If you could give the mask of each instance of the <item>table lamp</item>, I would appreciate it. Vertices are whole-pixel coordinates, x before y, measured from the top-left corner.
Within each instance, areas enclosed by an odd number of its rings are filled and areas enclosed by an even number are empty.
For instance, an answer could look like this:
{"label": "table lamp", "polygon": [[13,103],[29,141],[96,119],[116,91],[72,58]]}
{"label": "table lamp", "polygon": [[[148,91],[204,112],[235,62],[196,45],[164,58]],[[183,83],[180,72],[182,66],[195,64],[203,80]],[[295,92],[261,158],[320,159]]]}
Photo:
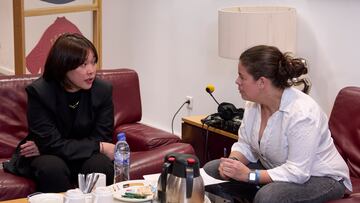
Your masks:
{"label": "table lamp", "polygon": [[256,45],[269,45],[278,47],[283,52],[290,52],[294,53],[296,49],[296,12],[294,8],[284,7],[254,6],[252,7],[233,7],[220,9],[218,12],[218,31],[219,55],[222,57],[232,59],[239,59],[240,54],[247,49]]}
{"label": "table lamp", "polygon": [[[290,52],[295,55],[296,47],[296,11],[294,8],[269,6],[243,6],[239,7],[233,7],[220,9],[218,12],[218,37],[219,55],[225,58],[238,60],[241,53],[247,49],[256,45],[268,45],[277,47],[283,52]],[[310,92],[311,82],[307,77],[294,78],[293,84],[296,86],[302,85],[302,91],[306,93]]]}

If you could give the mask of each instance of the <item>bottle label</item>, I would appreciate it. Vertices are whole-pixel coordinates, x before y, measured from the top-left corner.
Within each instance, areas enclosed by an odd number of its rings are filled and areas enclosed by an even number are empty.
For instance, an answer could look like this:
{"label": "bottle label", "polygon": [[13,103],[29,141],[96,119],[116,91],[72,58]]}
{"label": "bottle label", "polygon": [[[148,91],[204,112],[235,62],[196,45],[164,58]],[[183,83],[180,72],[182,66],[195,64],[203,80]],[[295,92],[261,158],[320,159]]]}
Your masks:
{"label": "bottle label", "polygon": [[129,165],[130,159],[130,154],[128,153],[115,153],[114,162],[115,163],[118,165]]}

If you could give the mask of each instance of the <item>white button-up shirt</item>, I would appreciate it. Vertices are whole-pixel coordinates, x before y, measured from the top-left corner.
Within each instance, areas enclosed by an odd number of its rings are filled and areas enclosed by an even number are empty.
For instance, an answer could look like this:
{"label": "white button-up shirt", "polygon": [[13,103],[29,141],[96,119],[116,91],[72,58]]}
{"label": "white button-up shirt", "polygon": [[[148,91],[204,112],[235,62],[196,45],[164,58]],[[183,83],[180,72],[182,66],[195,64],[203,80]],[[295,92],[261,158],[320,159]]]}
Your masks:
{"label": "white button-up shirt", "polygon": [[328,126],[328,118],[315,101],[309,96],[294,88],[286,88],[283,93],[279,109],[269,118],[259,143],[259,133],[261,118],[261,108],[259,104],[252,102],[246,102],[244,117],[241,125],[239,129],[239,137],[238,142],[234,143],[232,147],[232,151],[237,151],[241,153],[251,162],[261,161],[262,165],[266,168],[269,175],[273,181],[282,181],[298,183],[304,183],[312,176],[324,176],[333,178],[337,180],[344,179],[344,184],[348,190],[352,191],[352,186],[349,177],[349,171],[345,162],[338,152],[333,142]]}

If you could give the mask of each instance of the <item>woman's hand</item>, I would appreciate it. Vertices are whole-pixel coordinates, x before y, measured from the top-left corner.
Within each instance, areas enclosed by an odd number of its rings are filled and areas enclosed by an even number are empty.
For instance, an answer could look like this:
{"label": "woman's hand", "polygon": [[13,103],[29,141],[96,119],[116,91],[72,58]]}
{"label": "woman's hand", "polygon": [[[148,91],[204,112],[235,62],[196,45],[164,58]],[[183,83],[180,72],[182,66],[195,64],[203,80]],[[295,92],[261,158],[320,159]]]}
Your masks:
{"label": "woman's hand", "polygon": [[110,160],[114,160],[114,151],[115,145],[111,143],[104,142],[100,142],[100,152],[106,155]]}
{"label": "woman's hand", "polygon": [[220,161],[219,172],[221,177],[227,180],[231,178],[238,181],[243,181],[247,182],[248,180],[248,175],[250,171],[250,169],[241,162],[239,161],[228,158],[221,158]]}
{"label": "woman's hand", "polygon": [[41,155],[40,154],[40,153],[37,146],[36,145],[34,141],[25,141],[27,142],[21,145],[20,146],[20,155],[27,157],[32,157]]}

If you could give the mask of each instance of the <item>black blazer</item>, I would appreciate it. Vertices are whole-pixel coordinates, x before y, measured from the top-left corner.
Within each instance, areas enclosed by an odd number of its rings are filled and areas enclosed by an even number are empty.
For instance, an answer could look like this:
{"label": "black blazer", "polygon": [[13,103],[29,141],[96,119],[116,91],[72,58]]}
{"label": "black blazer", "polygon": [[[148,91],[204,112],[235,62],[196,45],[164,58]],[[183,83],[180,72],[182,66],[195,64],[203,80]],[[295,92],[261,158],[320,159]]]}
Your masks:
{"label": "black blazer", "polygon": [[82,90],[79,102],[77,113],[73,122],[72,122],[70,109],[69,109],[65,90],[58,84],[54,82],[47,82],[41,77],[25,88],[28,95],[28,107],[27,114],[29,135],[20,142],[15,152],[10,161],[4,163],[4,168],[6,171],[25,176],[31,176],[30,167],[30,163],[33,158],[27,158],[20,156],[20,145],[26,142],[26,140],[34,140],[39,149],[40,154],[49,154],[58,156],[67,161],[86,159],[90,157],[95,153],[99,153],[99,141],[112,142],[113,129],[114,123],[114,114],[112,96],[112,86],[104,81],[96,78],[92,86],[89,90]]}
{"label": "black blazer", "polygon": [[76,115],[73,123],[70,117],[71,115],[66,96],[66,92],[61,86],[56,83],[51,83],[47,82],[41,77],[28,86],[26,89],[28,96],[28,113],[29,139],[33,139],[38,147],[41,154],[50,154],[59,156],[66,160],[74,160],[88,158],[93,154],[99,151],[99,141],[111,142],[113,133],[114,117],[112,95],[112,86],[98,78],[94,80],[93,86],[88,90],[82,90]]}

